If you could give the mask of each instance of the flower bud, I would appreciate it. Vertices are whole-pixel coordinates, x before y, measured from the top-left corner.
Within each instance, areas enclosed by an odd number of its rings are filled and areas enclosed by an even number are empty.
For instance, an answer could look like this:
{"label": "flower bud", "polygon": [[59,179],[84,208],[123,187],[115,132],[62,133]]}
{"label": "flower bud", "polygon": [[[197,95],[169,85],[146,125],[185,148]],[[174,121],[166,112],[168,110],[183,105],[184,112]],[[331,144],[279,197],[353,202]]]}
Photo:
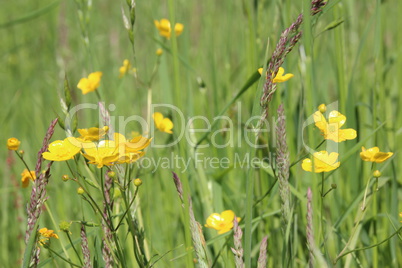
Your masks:
{"label": "flower bud", "polygon": [[327,108],[326,109],[326,105],[324,104],[320,104],[322,105],[319,105],[318,109],[321,113],[325,113]]}
{"label": "flower bud", "polygon": [[70,226],[71,226],[71,222],[63,221],[62,220],[59,224],[59,227],[61,231],[65,232],[69,232]]}
{"label": "flower bud", "polygon": [[121,192],[119,188],[115,187],[114,190],[113,195],[113,199],[116,199],[120,197],[121,196]]}
{"label": "flower bud", "polygon": [[375,178],[379,178],[381,176],[381,172],[379,170],[375,170],[373,173],[373,175]]}
{"label": "flower bud", "polygon": [[138,187],[142,185],[142,180],[138,178],[134,180],[134,184],[137,188]]}
{"label": "flower bud", "polygon": [[159,47],[156,51],[156,55],[159,56],[161,56],[163,54],[163,50],[160,48]]}
{"label": "flower bud", "polygon": [[18,150],[19,147],[21,142],[16,138],[12,137],[14,138],[9,138],[7,141],[7,148],[10,150],[14,150],[14,151]]}
{"label": "flower bud", "polygon": [[116,173],[113,171],[109,171],[107,174],[109,178],[113,178],[112,179],[116,177]]}
{"label": "flower bud", "polygon": [[337,184],[331,184],[331,188],[333,189],[337,189]]}
{"label": "flower bud", "polygon": [[62,176],[62,180],[65,182],[69,180],[71,178],[66,174]]}
{"label": "flower bud", "polygon": [[80,186],[77,190],[77,192],[79,195],[83,195],[85,192],[83,188],[81,187]]}
{"label": "flower bud", "polygon": [[21,158],[24,154],[25,153],[24,150],[20,150],[19,153],[21,156]]}

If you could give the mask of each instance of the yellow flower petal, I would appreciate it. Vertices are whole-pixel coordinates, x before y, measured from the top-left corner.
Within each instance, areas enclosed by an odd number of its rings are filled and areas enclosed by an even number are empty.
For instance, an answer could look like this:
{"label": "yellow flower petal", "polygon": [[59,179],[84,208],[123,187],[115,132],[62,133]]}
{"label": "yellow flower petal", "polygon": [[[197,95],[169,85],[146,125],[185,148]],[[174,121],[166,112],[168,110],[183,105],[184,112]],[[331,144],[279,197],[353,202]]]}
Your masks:
{"label": "yellow flower petal", "polygon": [[282,77],[285,71],[283,67],[279,67],[276,77]]}
{"label": "yellow flower petal", "polygon": [[[346,117],[337,111],[330,111],[328,118],[328,123],[324,116],[320,111],[316,111],[313,115],[316,127],[320,130],[325,139],[330,140],[337,142],[341,142],[347,140],[355,139],[358,135],[354,129],[340,129],[346,123]],[[323,104],[318,108],[324,110]]]}
{"label": "yellow flower petal", "polygon": [[338,134],[339,132],[338,140],[339,138],[339,142],[347,140],[351,140],[356,138],[357,136],[356,130],[352,129],[339,129]]}
{"label": "yellow flower petal", "polygon": [[221,217],[219,213],[212,213],[207,219],[205,227],[210,228],[218,228],[219,224],[221,221]]}
{"label": "yellow flower petal", "polygon": [[381,163],[390,158],[393,154],[392,152],[380,152],[380,151],[379,147],[374,147],[367,149],[366,150],[363,146],[362,148],[362,152],[360,152],[360,156],[363,161]]}
{"label": "yellow flower petal", "polygon": [[28,187],[29,183],[29,181],[34,181],[36,178],[35,171],[30,171],[30,173],[27,169],[23,169],[25,170],[21,173],[21,177],[22,187],[24,188]]}
{"label": "yellow flower petal", "polygon": [[283,75],[285,71],[284,68],[280,67],[279,66],[278,72],[274,79],[273,78],[273,83],[279,83],[284,82],[288,80],[294,76],[293,74],[289,73],[285,75]]}
{"label": "yellow flower petal", "polygon": [[307,158],[303,160],[302,165],[302,169],[306,171],[311,172],[312,170],[312,163],[311,159]]}
{"label": "yellow flower petal", "polygon": [[164,118],[161,123],[160,125],[160,129],[163,133],[164,132],[171,134],[173,133],[172,131],[173,125],[172,121],[168,118]]}
{"label": "yellow flower petal", "polygon": [[376,154],[375,153],[374,159],[375,157],[375,162],[377,163],[381,163],[390,158],[393,154],[392,152],[384,153],[385,152],[380,152]]}
{"label": "yellow flower petal", "polygon": [[318,111],[314,113],[313,116],[315,122],[315,126],[322,132],[326,132],[327,130],[327,125],[328,125],[326,120],[324,116],[321,112]]}
{"label": "yellow flower petal", "polygon": [[342,114],[335,110],[334,110],[329,113],[328,120],[329,124],[336,123],[340,126],[338,128],[342,127],[346,121],[346,117]]}
{"label": "yellow flower petal", "polygon": [[97,141],[106,134],[109,128],[107,127],[109,126],[105,126],[102,128],[98,128],[94,127],[86,129],[78,129],[78,133],[79,132],[81,136],[78,138],[77,139],[81,141]]}
{"label": "yellow flower petal", "polygon": [[233,211],[231,210],[226,210],[221,213],[221,217],[223,218],[224,223],[229,224],[227,223],[232,223],[234,219],[235,215]]}

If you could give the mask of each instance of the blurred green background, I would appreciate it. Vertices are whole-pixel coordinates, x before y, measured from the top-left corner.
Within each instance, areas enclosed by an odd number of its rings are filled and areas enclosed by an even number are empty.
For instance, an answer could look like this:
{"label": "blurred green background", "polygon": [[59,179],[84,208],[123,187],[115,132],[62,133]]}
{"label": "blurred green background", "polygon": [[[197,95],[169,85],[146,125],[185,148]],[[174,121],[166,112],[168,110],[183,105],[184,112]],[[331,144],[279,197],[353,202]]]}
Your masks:
{"label": "blurred green background", "polygon": [[[25,166],[19,161],[12,162],[5,145],[9,136],[20,139],[25,161],[33,168],[48,125],[58,115],[63,116],[59,99],[64,97],[64,78],[68,79],[72,91],[73,105],[99,102],[96,94],[83,95],[76,87],[79,79],[95,71],[103,71],[99,92],[106,105],[115,104],[111,117],[139,115],[146,118],[148,91],[152,88],[152,104],[166,103],[178,106],[186,117],[203,115],[212,121],[263,63],[267,44],[271,55],[283,30],[289,26],[303,10],[303,3],[287,0],[245,1],[174,1],[176,21],[184,24],[184,32],[177,38],[179,68],[175,69],[172,54],[172,40],[166,40],[159,35],[153,21],[172,16],[167,1],[136,1],[135,41],[135,57],[122,16],[122,9],[128,17],[126,1],[93,1],[89,10],[85,6],[86,1],[17,1],[1,1],[0,16],[0,91],[0,136],[4,146],[0,153],[3,164],[1,170],[1,240],[0,261],[4,267],[17,267],[22,256],[26,223],[25,206],[29,199],[30,188],[20,188],[20,174]],[[270,115],[275,117],[278,104],[284,102],[287,119],[287,139],[292,163],[305,154],[301,135],[303,122],[319,104],[339,101],[339,111],[347,116],[346,128],[356,128],[359,138],[339,144],[340,154],[349,155],[348,159],[328,180],[327,186],[335,182],[339,187],[328,196],[325,209],[328,226],[339,224],[329,235],[327,261],[332,262],[351,235],[360,195],[371,175],[371,165],[361,161],[357,144],[366,137],[365,147],[379,146],[385,152],[394,151],[394,159],[377,166],[384,174],[378,196],[377,241],[385,240],[400,225],[398,215],[402,211],[399,145],[401,141],[402,34],[398,28],[402,23],[402,4],[397,1],[333,1],[312,27],[312,35],[304,38],[287,57],[284,64],[285,70],[296,75],[290,81],[280,84],[270,107]],[[188,226],[183,221],[181,206],[171,179],[171,169],[159,169],[153,174],[150,169],[138,172],[144,183],[140,192],[143,223],[151,255],[172,251],[158,263],[157,267],[183,267],[185,263],[184,229]],[[193,161],[188,171],[175,170],[188,184],[193,200],[196,219],[203,225],[209,213],[231,209],[244,216],[245,208],[247,170],[239,168],[221,170],[199,167]],[[76,184],[62,182],[61,176],[69,172],[65,163],[54,163],[48,188],[49,204],[54,220],[45,212],[40,221],[56,231],[59,220],[80,220],[84,210],[91,216],[76,193]],[[269,267],[279,267],[282,246],[279,194],[276,185],[274,191],[253,210],[254,216],[275,214],[259,220],[254,230],[252,256],[256,258],[260,239],[268,234]],[[297,164],[291,168],[290,182],[294,189],[294,222],[293,241],[295,246],[293,267],[305,267],[308,256],[305,244],[305,194],[312,177]],[[244,124],[251,115],[254,104],[262,89],[261,83],[255,83],[239,100],[242,106],[234,105],[224,114]],[[401,238],[395,237],[378,248],[382,267],[402,266]],[[187,158],[195,155],[192,147],[182,139],[179,146],[165,149],[148,148],[147,157],[170,157],[171,153]],[[207,156],[228,157],[233,160],[236,153],[243,156],[249,151],[247,145],[242,138],[240,146],[199,150]],[[255,196],[260,197],[274,184],[273,171],[258,169],[256,173]],[[343,259],[351,267],[372,267],[371,251],[367,250]],[[372,245],[371,216],[367,216],[360,229],[356,247]],[[79,113],[78,128],[86,128],[99,125],[97,110]],[[119,79],[119,69],[124,59],[129,59],[137,70],[138,81],[132,74]],[[220,267],[233,267],[233,258],[229,247],[225,247],[218,261]],[[219,238],[209,243],[210,256],[216,256],[225,239]],[[154,138],[157,143],[168,142],[172,137],[165,133],[156,133]],[[314,140],[305,142],[315,147],[321,139],[317,130],[310,126]],[[313,72],[306,72],[306,39],[313,49],[307,51]],[[63,139],[66,135],[58,126],[52,140]],[[207,241],[216,236],[216,231],[204,229]],[[142,130],[136,125],[129,125],[124,134]],[[155,51],[159,48],[165,49],[158,65]],[[151,85],[139,81],[149,81],[156,65],[156,74]],[[263,137],[271,144],[275,139],[269,132]],[[217,137],[222,145],[229,138],[222,134]],[[78,238],[79,226],[73,226],[72,231]],[[312,79],[312,87],[306,88],[306,78]],[[372,135],[373,130],[384,123],[382,127]],[[89,239],[94,244],[95,231]],[[171,111],[161,110],[166,115],[171,115]],[[46,260],[48,256],[44,252],[41,259]],[[89,37],[85,45],[85,30]],[[258,151],[259,156],[270,152]]]}

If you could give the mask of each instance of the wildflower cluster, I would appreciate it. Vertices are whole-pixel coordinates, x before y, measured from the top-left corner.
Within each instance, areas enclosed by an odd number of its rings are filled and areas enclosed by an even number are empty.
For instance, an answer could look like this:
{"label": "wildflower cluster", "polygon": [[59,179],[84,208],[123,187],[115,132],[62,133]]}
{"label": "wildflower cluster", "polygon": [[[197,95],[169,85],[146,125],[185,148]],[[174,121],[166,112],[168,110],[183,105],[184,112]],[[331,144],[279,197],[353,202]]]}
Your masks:
{"label": "wildflower cluster", "polygon": [[144,155],[144,149],[150,144],[151,140],[142,136],[138,136],[128,141],[123,134],[118,133],[114,133],[112,140],[107,139],[99,141],[101,137],[105,136],[107,128],[106,126],[102,129],[95,128],[85,129],[80,129],[79,131],[81,135],[79,138],[69,137],[63,140],[58,140],[49,144],[49,152],[42,153],[44,158],[51,161],[64,161],[75,158],[73,157],[80,152],[89,161],[88,163],[96,165],[99,169],[105,166],[110,166],[116,164],[131,163],[136,161]]}
{"label": "wildflower cluster", "polygon": [[[156,20],[154,20],[155,27],[159,30],[159,34],[169,40],[171,37],[172,30],[170,21],[167,19],[161,19],[160,21]],[[174,27],[174,31],[176,36],[178,36],[183,32],[184,26],[184,25],[180,23],[176,23]]]}
{"label": "wildflower cluster", "polygon": [[[355,129],[340,129],[346,123],[346,117],[340,113],[338,111],[334,110],[330,112],[327,121],[324,115],[327,109],[325,105],[321,104],[318,108],[318,110],[313,114],[315,125],[320,131],[324,137],[325,140],[331,140],[335,142],[342,142],[342,141],[355,139],[357,135]],[[340,166],[340,162],[337,161],[339,154],[335,152],[320,151],[314,153],[313,156],[314,160],[307,158],[303,160],[302,165],[303,170],[317,173],[328,172],[336,169]]]}
{"label": "wildflower cluster", "polygon": [[[176,43],[176,38],[184,33],[184,25],[164,18],[148,22],[154,31],[155,45],[151,57],[156,60],[153,68],[138,55],[136,49],[144,46],[133,44],[140,32],[134,29],[136,18],[136,0],[127,0],[129,17],[122,6],[123,19],[132,45],[132,59],[122,58],[114,70],[114,80],[109,86],[117,84],[119,90],[129,85],[135,87],[138,103],[146,99],[144,107],[140,107],[142,132],[127,133],[116,129],[115,120],[109,114],[107,107],[100,94],[103,73],[99,71],[89,72],[74,85],[84,95],[95,92],[99,102],[99,122],[90,121],[93,128],[78,128],[78,121],[85,117],[71,111],[78,107],[71,108],[76,96],[70,92],[67,77],[64,84],[65,95],[59,99],[65,122],[60,116],[52,121],[38,153],[35,167],[30,170],[29,156],[20,149],[26,145],[15,137],[7,139],[8,167],[12,171],[12,156],[18,156],[25,166],[18,168],[16,185],[31,189],[31,195],[20,189],[21,200],[28,199],[23,267],[40,267],[51,261],[57,266],[57,257],[72,267],[156,267],[159,260],[165,261],[164,265],[183,266],[169,261],[176,260],[186,262],[186,266],[209,267],[221,266],[252,267],[292,267],[296,266],[327,267],[349,253],[354,255],[346,261],[346,265],[379,266],[378,255],[358,252],[374,251],[387,241],[400,235],[401,227],[391,234],[380,231],[379,210],[386,206],[377,200],[379,190],[390,181],[388,176],[382,177],[384,162],[395,157],[393,152],[377,147],[378,138],[365,137],[365,122],[352,127],[355,121],[344,111],[331,110],[323,103],[310,115],[314,122],[315,136],[323,141],[313,150],[304,144],[303,135],[297,131],[300,121],[286,124],[286,112],[301,121],[305,105],[310,105],[314,98],[304,98],[304,92],[321,96],[327,95],[308,91],[307,86],[316,83],[309,75],[315,62],[311,60],[311,47],[301,47],[300,74],[307,81],[302,93],[285,92],[276,98],[275,91],[282,86],[297,85],[295,67],[284,72],[284,60],[306,33],[305,46],[316,37],[317,16],[313,19],[305,16],[323,14],[340,3],[334,3],[325,8],[326,2],[321,0],[311,0],[310,11],[306,2],[303,7],[304,12],[281,34],[271,56],[262,69],[251,66],[254,71],[245,84],[214,119],[236,119],[238,124],[227,123],[192,122],[197,116],[191,118],[185,127],[181,120],[198,113],[201,109],[194,106],[193,96],[207,95],[207,99],[226,96],[227,91],[213,92],[216,87],[229,85],[234,74],[246,73],[233,68],[233,62],[244,57],[230,52],[236,59],[222,62],[230,71],[221,84],[220,74],[197,78],[193,74],[204,74],[191,60],[192,42]],[[215,167],[200,164],[198,155],[217,156],[227,159],[241,153],[247,154],[246,176],[238,176],[236,166],[226,165],[216,172]],[[263,89],[255,95],[252,109],[237,112],[228,109],[257,81],[263,82]],[[90,2],[76,1],[85,44],[90,52],[88,29]],[[160,98],[173,99],[180,108],[192,108],[178,115],[179,109],[152,113]],[[171,160],[181,159],[186,165],[183,183],[173,169],[179,166],[159,164],[166,153],[171,153]],[[54,209],[61,204],[71,206],[65,209],[69,218],[59,224],[59,230],[43,228],[42,223],[51,222],[60,217]],[[155,130],[162,132],[155,134],[166,140],[166,148],[145,157],[153,138],[148,135]],[[325,184],[340,177],[332,174],[338,175],[353,174],[353,178],[370,176],[365,189],[361,182],[351,185],[341,182]],[[263,131],[262,122],[267,122],[270,105],[282,102],[272,118],[275,124],[271,131]],[[179,203],[175,204],[165,180],[167,172],[172,172]],[[325,197],[330,193],[338,197],[347,187],[352,188],[334,209]],[[161,247],[165,241],[148,241],[158,235],[172,245],[186,245],[174,249]],[[250,112],[260,120],[256,125],[245,123],[243,115]],[[247,135],[254,137],[258,146],[241,148]],[[61,188],[67,200],[56,204],[53,194]],[[57,122],[66,133],[62,138],[52,138]],[[394,202],[390,226],[400,224],[395,214],[400,212]],[[239,148],[230,143],[231,149],[218,145],[229,139],[238,139]],[[348,159],[355,162],[360,170],[351,173],[345,163]],[[182,75],[189,77],[187,90],[182,93]],[[47,260],[40,264],[39,259],[42,250],[48,250]],[[201,92],[193,91],[191,79],[197,79]],[[119,95],[116,103],[134,101],[123,95]],[[373,120],[382,121],[382,113],[373,110]],[[253,165],[253,159],[262,158],[267,165]],[[175,21],[174,5],[169,3],[169,13]],[[158,167],[149,172],[145,159]],[[255,238],[261,241],[258,262]],[[238,216],[233,210],[224,210],[225,206],[245,213]],[[346,220],[353,212],[354,207],[358,212],[354,219]],[[208,117],[221,109],[215,104]],[[352,229],[349,241],[343,231]],[[235,256],[226,264],[230,251]],[[395,242],[389,255],[395,256]],[[364,216],[370,213],[370,219],[363,223]],[[171,242],[171,232],[179,240]],[[268,237],[278,239],[268,245]],[[87,65],[103,66],[101,61]],[[295,174],[301,169],[311,173]],[[215,148],[207,148],[216,139]],[[52,169],[52,165],[57,165],[58,174]],[[339,246],[345,248],[335,256]],[[60,248],[53,250],[55,240]],[[220,125],[225,128],[213,133]],[[254,55],[254,43],[249,54]],[[364,242],[356,239],[362,234]],[[141,165],[132,164],[142,159]],[[116,90],[112,87],[108,97]],[[185,144],[181,137],[189,138]],[[247,16],[250,7],[245,5]],[[175,85],[165,85],[173,80]],[[341,239],[331,239],[337,234]],[[297,154],[296,161],[289,162]],[[250,29],[252,40],[255,33]],[[200,140],[200,132],[205,132]],[[167,223],[158,225],[161,220]]]}
{"label": "wildflower cluster", "polygon": [[50,237],[51,238],[59,239],[59,236],[52,230],[46,228],[42,228],[37,232],[40,234],[39,243],[44,246],[44,245],[48,245],[49,241]]}

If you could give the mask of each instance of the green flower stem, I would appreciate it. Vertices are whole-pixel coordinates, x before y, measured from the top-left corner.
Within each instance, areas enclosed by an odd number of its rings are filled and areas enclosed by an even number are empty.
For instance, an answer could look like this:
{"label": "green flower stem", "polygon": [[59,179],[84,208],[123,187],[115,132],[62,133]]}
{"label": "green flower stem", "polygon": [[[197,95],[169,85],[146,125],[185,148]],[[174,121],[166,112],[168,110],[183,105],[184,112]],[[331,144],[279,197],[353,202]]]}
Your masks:
{"label": "green flower stem", "polygon": [[[378,243],[374,244],[370,246],[365,247],[352,250],[348,251],[344,253],[342,253],[346,248],[342,251],[334,261],[334,264],[336,264],[339,259],[351,253],[353,253],[359,251],[366,250],[371,248],[375,248],[386,242],[392,238],[396,235],[397,235],[402,231],[402,227],[399,228],[399,229],[389,236],[389,237],[382,241]],[[348,243],[349,245],[349,242]]]}
{"label": "green flower stem", "polygon": [[[372,191],[373,195],[373,218],[372,222],[373,226],[373,240],[374,244],[377,244],[378,243],[377,232],[377,219],[378,221],[377,214],[378,214],[377,209],[378,204],[377,203],[378,180],[378,179],[379,178],[375,178],[375,179]],[[373,250],[373,268],[378,268],[378,247],[374,247]]]}
{"label": "green flower stem", "polygon": [[32,176],[31,171],[28,166],[24,159],[23,159],[22,155],[20,155],[16,150],[15,152],[16,154],[20,159],[23,163],[24,165],[27,169],[33,181],[34,181],[34,177]]}
{"label": "green flower stem", "polygon": [[55,251],[48,247],[46,249],[50,251],[50,252],[58,257],[64,261],[70,264],[70,265],[75,267],[79,267],[79,268],[83,266],[81,265],[79,265],[75,264],[63,257]]}
{"label": "green flower stem", "polygon": [[146,130],[149,134],[151,131],[151,118],[152,96],[152,88],[153,87],[149,86],[147,92],[147,125],[148,129]]}
{"label": "green flower stem", "polygon": [[360,218],[357,220],[352,232],[352,233],[344,248],[343,249],[334,260],[334,264],[336,264],[339,259],[347,254],[354,252],[353,250],[346,253],[344,252],[347,250],[355,235],[359,225],[364,217],[364,216],[366,212],[365,210],[361,212],[360,213]]}
{"label": "green flower stem", "polygon": [[121,220],[119,222],[115,228],[114,231],[117,231],[122,223],[122,222],[130,209],[136,198],[139,188],[138,186],[135,191],[134,196],[128,205],[128,207],[126,207],[126,210],[122,216]]}
{"label": "green flower stem", "polygon": [[[57,226],[56,222],[53,215],[52,211],[49,206],[47,202],[45,202],[45,206],[47,211],[54,226]],[[63,243],[62,244],[60,240],[60,244],[65,255],[69,260],[70,258],[68,252],[65,247]]]}
{"label": "green flower stem", "polygon": [[[104,202],[109,219],[111,219],[112,214],[111,209],[109,205],[106,201],[105,191],[104,186],[104,179],[103,168],[101,168],[100,171],[101,185],[101,189]],[[113,226],[111,226],[110,230],[114,230]],[[110,221],[110,224],[112,224],[112,221]]]}
{"label": "green flower stem", "polygon": [[[100,214],[102,219],[108,224],[106,219],[103,214],[102,211],[95,201],[86,189],[84,185],[76,179],[73,178],[72,180],[76,182],[80,187],[84,189],[84,191],[87,195],[89,197],[89,201],[83,194],[82,196],[86,202],[87,201],[90,204],[96,214],[98,213]],[[112,230],[113,230],[112,226],[108,225],[108,227]]]}
{"label": "green flower stem", "polygon": [[81,257],[76,249],[69,233],[69,231],[65,231],[64,233],[66,234],[70,243],[70,244],[72,247],[76,255],[79,260],[81,265],[83,265],[83,263]]}
{"label": "green flower stem", "polygon": [[227,244],[228,246],[228,243],[229,239],[233,236],[227,236],[225,240],[225,241],[221,247],[219,251],[216,255],[212,264],[210,267],[212,268],[215,267],[216,263],[217,265],[217,260],[218,260],[223,250],[226,246]]}
{"label": "green flower stem", "polygon": [[324,227],[324,196],[325,198],[324,190],[325,174],[323,171],[321,174],[321,192],[320,197],[321,195],[320,211],[321,209],[320,216],[320,230],[322,239],[323,247],[324,245],[324,250],[323,254],[325,255],[327,251],[326,250],[326,241]]}
{"label": "green flower stem", "polygon": [[[138,243],[134,224],[130,214],[128,214],[130,216],[126,217],[128,213],[126,213],[124,217],[123,218],[125,218],[129,228],[129,233],[130,231],[133,240],[134,252],[137,262],[140,267],[144,267],[144,262],[142,258],[139,254],[140,254],[141,250]],[[123,200],[125,204],[127,212],[128,211],[129,210],[131,205],[128,201],[128,197],[126,194],[125,190],[121,192]],[[137,187],[134,198],[137,195],[138,189]],[[117,232],[113,232],[114,234]]]}
{"label": "green flower stem", "polygon": [[326,193],[322,196],[324,197],[333,190],[335,189],[331,187],[327,192],[324,192]]}
{"label": "green flower stem", "polygon": [[[176,34],[174,30],[172,30],[171,39],[170,38],[171,43],[171,47],[173,62],[174,84],[174,91],[173,89],[174,97],[174,105],[176,105],[180,110],[181,108],[181,98],[182,93],[180,85],[180,73],[179,58],[177,39]],[[169,13],[170,17],[170,21],[173,28],[176,22],[175,15],[175,0],[169,0],[168,3]]]}
{"label": "green flower stem", "polygon": [[[345,75],[346,71],[345,70],[345,51],[344,28],[344,24],[341,24],[333,30],[334,34],[335,43],[336,63],[338,79],[337,78],[338,83],[339,109],[341,111],[345,111],[347,102],[347,94],[348,90]],[[335,18],[340,18],[345,16],[343,10],[342,5],[338,5],[334,7],[333,13]]]}
{"label": "green flower stem", "polygon": [[95,92],[97,96],[99,102],[103,101],[102,100],[101,96],[98,89],[96,89]]}

